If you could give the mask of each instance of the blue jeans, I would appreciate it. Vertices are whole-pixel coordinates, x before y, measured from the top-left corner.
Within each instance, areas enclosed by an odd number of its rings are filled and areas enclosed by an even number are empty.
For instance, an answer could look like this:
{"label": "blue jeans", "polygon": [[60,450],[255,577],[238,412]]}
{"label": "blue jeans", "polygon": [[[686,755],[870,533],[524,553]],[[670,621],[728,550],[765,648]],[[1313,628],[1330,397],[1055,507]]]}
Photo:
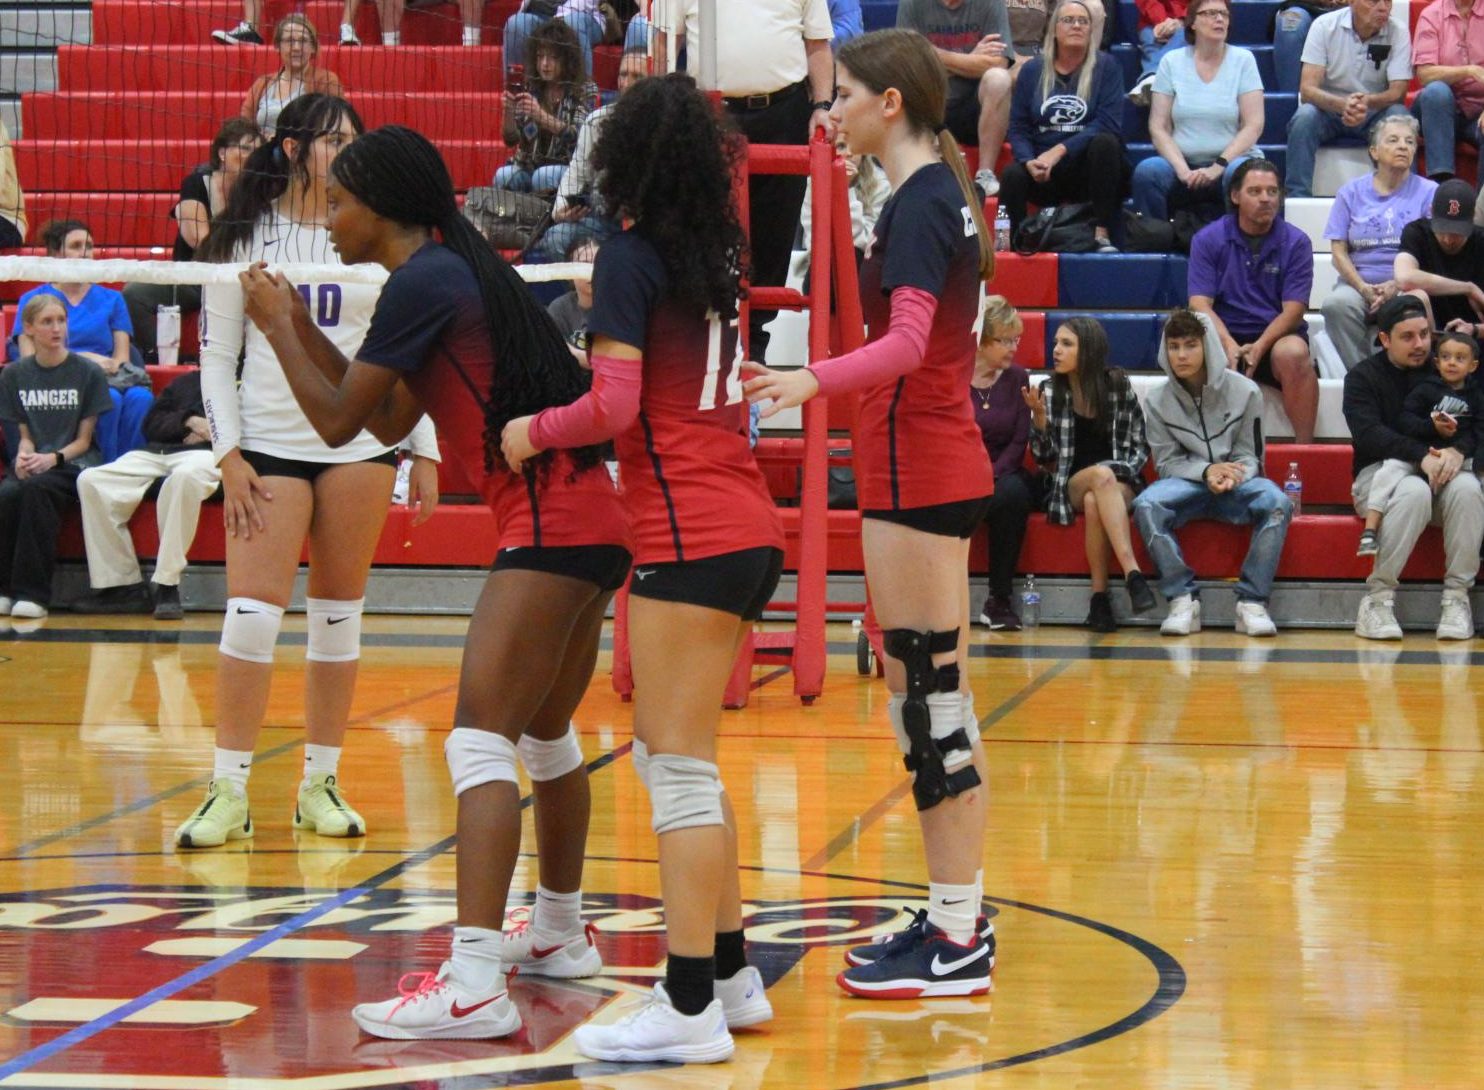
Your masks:
{"label": "blue jeans", "polygon": [[1360,126],[1345,126],[1339,116],[1322,110],[1312,104],[1306,103],[1299,106],[1288,125],[1288,143],[1286,193],[1288,197],[1311,197],[1315,158],[1320,147],[1327,145],[1365,145],[1370,127],[1381,118],[1397,115],[1406,116],[1406,106],[1394,104],[1383,110],[1371,113]]}
{"label": "blue jeans", "polygon": [[625,33],[624,49],[626,52],[633,49],[648,49],[650,42],[651,23],[642,15],[637,14],[631,18]]}
{"label": "blue jeans", "polygon": [[[507,70],[514,64],[526,65],[528,80],[534,72],[534,60],[527,56],[527,40],[531,33],[552,20],[527,12],[518,12],[507,19],[504,29],[502,58]],[[592,18],[578,18],[575,24],[569,24],[578,37],[584,61],[584,72],[591,78],[593,45],[600,41],[604,29],[601,23]]]}
{"label": "blue jeans", "polygon": [[[1134,210],[1148,217],[1160,220],[1170,220],[1170,198],[1178,189],[1193,194],[1179,183],[1173,166],[1161,156],[1156,155],[1142,160],[1135,166],[1132,179],[1132,205]],[[1244,159],[1255,156],[1256,151],[1248,150],[1227,166],[1219,183],[1210,189],[1220,189],[1216,194],[1218,202],[1224,205],[1226,200],[1220,195],[1226,193],[1235,170]]]}
{"label": "blue jeans", "polygon": [[1132,515],[1150,556],[1158,570],[1160,592],[1168,599],[1199,592],[1194,572],[1186,563],[1173,531],[1193,519],[1212,519],[1238,525],[1246,523],[1255,527],[1236,589],[1237,600],[1265,603],[1269,599],[1293,510],[1292,504],[1273,481],[1260,477],[1246,481],[1227,493],[1213,493],[1204,483],[1167,477],[1147,486],[1134,501]]}
{"label": "blue jeans", "polygon": [[1177,29],[1165,43],[1156,42],[1152,26],[1138,30],[1138,43],[1141,59],[1140,80],[1156,73],[1160,59],[1167,53],[1186,46],[1183,29]]}
{"label": "blue jeans", "polygon": [[1276,91],[1286,93],[1297,93],[1301,76],[1301,53],[1314,16],[1300,6],[1280,10],[1276,20],[1273,38]]}
{"label": "blue jeans", "polygon": [[622,229],[620,224],[597,215],[587,215],[576,221],[554,221],[541,239],[540,249],[553,260],[565,262],[572,247],[578,242],[589,238],[601,243]]}
{"label": "blue jeans", "polygon": [[1464,139],[1477,146],[1481,143],[1477,116],[1470,118],[1458,109],[1453,88],[1438,80],[1425,85],[1413,101],[1411,112],[1419,122],[1428,176],[1454,173],[1456,162],[1456,141]]}
{"label": "blue jeans", "polygon": [[145,443],[142,427],[144,419],[155,399],[150,386],[136,386],[124,390],[108,389],[114,407],[98,416],[95,427],[96,441],[105,462],[111,462],[128,451],[141,448]]}
{"label": "blue jeans", "polygon": [[554,192],[560,184],[567,166],[559,164],[551,164],[539,167],[532,171],[528,171],[512,163],[508,163],[496,170],[493,181],[494,187],[519,192]]}

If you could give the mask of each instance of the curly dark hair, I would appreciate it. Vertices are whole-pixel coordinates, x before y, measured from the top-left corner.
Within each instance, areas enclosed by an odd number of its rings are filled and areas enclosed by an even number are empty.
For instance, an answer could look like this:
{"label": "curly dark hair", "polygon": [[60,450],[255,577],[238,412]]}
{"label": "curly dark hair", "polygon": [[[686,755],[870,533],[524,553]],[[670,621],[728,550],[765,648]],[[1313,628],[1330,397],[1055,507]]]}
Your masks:
{"label": "curly dark hair", "polygon": [[526,46],[526,77],[534,97],[542,98],[550,85],[540,77],[539,57],[544,51],[556,57],[559,65],[558,73],[551,83],[561,88],[564,94],[581,94],[587,80],[580,41],[575,31],[561,19],[552,19],[530,33]]}
{"label": "curly dark hair", "polygon": [[599,187],[606,206],[634,218],[636,230],[656,248],[669,274],[669,290],[683,303],[711,309],[728,319],[736,315],[742,277],[746,270],[746,241],[734,199],[733,178],[744,149],[740,138],[720,121],[714,108],[688,76],[672,74],[642,79],[619,98],[605,124],[592,157],[600,178]]}
{"label": "curly dark hair", "polygon": [[[477,281],[496,362],[485,408],[485,470],[509,469],[500,452],[501,433],[509,420],[574,401],[589,389],[590,377],[575,361],[553,319],[532,295],[521,278],[458,210],[450,174],[437,148],[418,132],[401,126],[385,126],[370,132],[345,147],[330,165],[333,178],[375,214],[399,224],[436,229],[445,245],[469,265]],[[569,451],[576,473],[596,466],[603,461],[603,447],[587,446]],[[548,473],[555,451],[546,451],[525,463],[524,475],[533,480]]]}

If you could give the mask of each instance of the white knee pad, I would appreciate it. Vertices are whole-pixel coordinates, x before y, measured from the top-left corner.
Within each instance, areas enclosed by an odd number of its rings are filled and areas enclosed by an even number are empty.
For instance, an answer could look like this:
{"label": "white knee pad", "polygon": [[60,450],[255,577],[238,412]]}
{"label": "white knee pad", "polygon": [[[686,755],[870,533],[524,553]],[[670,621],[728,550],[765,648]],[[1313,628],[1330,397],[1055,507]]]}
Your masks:
{"label": "white knee pad", "polygon": [[[930,717],[929,733],[934,740],[940,741],[949,738],[961,727],[970,746],[977,733],[977,721],[972,694],[950,693],[932,693],[925,697]],[[903,711],[907,696],[893,693],[888,699],[888,716],[899,748],[904,755],[911,753],[911,745],[904,726]],[[951,773],[972,759],[972,748],[956,748],[943,754],[944,768]]]}
{"label": "white knee pad", "polygon": [[696,827],[724,825],[719,771],[715,763],[675,754],[653,754],[648,757],[648,781],[652,810],[652,829],[658,834]]}
{"label": "white knee pad", "polygon": [[[952,773],[972,760],[971,738],[964,716],[964,704],[960,692],[954,691],[945,693],[933,693],[926,696],[930,720],[930,734],[942,752],[945,771]],[[942,744],[959,731],[963,731],[964,746],[945,750]]]}
{"label": "white knee pad", "polygon": [[636,737],[632,742],[631,755],[637,777],[646,790],[650,790],[649,771],[650,756],[646,744]]}
{"label": "white knee pad", "polygon": [[494,782],[518,783],[516,747],[505,737],[490,731],[456,726],[450,733],[445,743],[445,754],[456,796],[471,788]]}
{"label": "white knee pad", "polygon": [[543,740],[524,734],[516,746],[520,760],[532,782],[545,782],[555,780],[583,766],[584,758],[575,730],[569,725],[568,731],[560,738],[553,740]]}
{"label": "white knee pad", "polygon": [[306,660],[322,662],[345,662],[357,660],[360,656],[360,641],[364,598],[353,600],[335,600],[308,598],[306,602],[308,623]]}
{"label": "white knee pad", "polygon": [[227,603],[219,649],[221,653],[244,661],[267,664],[273,663],[274,651],[284,611],[283,607],[247,597],[230,597]]}

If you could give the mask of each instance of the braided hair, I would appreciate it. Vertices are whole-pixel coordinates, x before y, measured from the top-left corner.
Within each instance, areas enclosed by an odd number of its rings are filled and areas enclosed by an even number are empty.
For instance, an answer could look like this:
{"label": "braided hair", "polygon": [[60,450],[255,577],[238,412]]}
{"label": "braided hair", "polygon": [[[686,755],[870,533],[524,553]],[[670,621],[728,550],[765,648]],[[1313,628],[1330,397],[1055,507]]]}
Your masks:
{"label": "braided hair", "polygon": [[[280,113],[272,140],[258,146],[248,157],[220,215],[213,217],[209,232],[198,251],[199,260],[218,263],[234,261],[239,250],[249,244],[257,222],[287,190],[293,180],[307,193],[311,183],[308,162],[314,139],[339,131],[342,121],[348,119],[356,135],[365,131],[363,122],[351,104],[339,96],[311,93],[292,99]],[[284,148],[285,138],[297,141],[291,158]]]}
{"label": "braided hair", "polygon": [[743,152],[742,142],[722,124],[709,101],[687,75],[673,74],[642,79],[617,99],[592,155],[605,205],[635,219],[635,229],[655,247],[669,275],[669,290],[684,304],[708,308],[727,319],[736,316],[740,279],[744,270],[746,241],[734,199],[733,180]]}
{"label": "braided hair", "polygon": [[[372,212],[394,223],[437,230],[444,244],[468,264],[477,280],[488,331],[497,362],[485,405],[485,469],[508,468],[500,452],[500,435],[509,420],[573,402],[589,389],[590,378],[576,363],[552,317],[537,302],[519,276],[457,208],[451,176],[439,152],[423,135],[404,126],[379,127],[343,148],[330,166],[333,178]],[[569,452],[576,473],[601,464],[603,448],[589,445]],[[555,452],[547,450],[526,463],[525,475],[548,472]]]}

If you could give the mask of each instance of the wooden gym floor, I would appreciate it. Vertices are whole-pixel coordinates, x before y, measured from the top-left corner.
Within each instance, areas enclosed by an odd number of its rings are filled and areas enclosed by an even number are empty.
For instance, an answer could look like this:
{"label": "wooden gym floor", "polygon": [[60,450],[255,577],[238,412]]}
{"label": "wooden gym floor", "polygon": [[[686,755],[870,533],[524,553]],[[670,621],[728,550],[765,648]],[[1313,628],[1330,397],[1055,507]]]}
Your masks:
{"label": "wooden gym floor", "polygon": [[[749,937],[778,1016],[769,1026],[739,1033],[736,1060],[709,1068],[634,1068],[581,1062],[569,1034],[584,1018],[613,1018],[661,972],[657,878],[646,804],[628,759],[629,713],[609,689],[606,654],[577,720],[592,772],[594,816],[585,893],[608,969],[593,982],[513,981],[527,1029],[511,1042],[384,1042],[362,1037],[347,1014],[352,1003],[394,995],[400,973],[437,969],[453,917],[453,803],[441,752],[452,706],[464,619],[372,618],[341,779],[372,830],[359,842],[295,836],[289,825],[301,758],[302,617],[291,618],[251,786],[257,838],[217,852],[172,852],[170,832],[198,801],[209,769],[217,617],[197,614],[180,626],[56,617],[32,632],[0,634],[0,1086],[257,1090],[406,1086],[459,1090],[512,1085],[648,1088],[1082,1087],[1093,1088],[1477,1088],[1484,1059],[1484,934],[1477,921],[1484,880],[1478,856],[1484,817],[1477,652],[1412,635],[1401,645],[1364,645],[1347,634],[1289,632],[1265,642],[1216,631],[1174,642],[1143,631],[1096,639],[1077,629],[1044,629],[1033,638],[978,632],[971,674],[987,743],[993,789],[985,882],[1001,945],[994,993],[986,998],[874,1003],[846,998],[833,984],[844,944],[898,924],[926,895],[912,802],[885,722],[882,684],[856,676],[849,627],[836,626],[826,695],[802,708],[778,671],[760,670],[750,707],[724,715],[723,772],[740,818]],[[529,855],[515,878],[518,903],[535,885]]]}

